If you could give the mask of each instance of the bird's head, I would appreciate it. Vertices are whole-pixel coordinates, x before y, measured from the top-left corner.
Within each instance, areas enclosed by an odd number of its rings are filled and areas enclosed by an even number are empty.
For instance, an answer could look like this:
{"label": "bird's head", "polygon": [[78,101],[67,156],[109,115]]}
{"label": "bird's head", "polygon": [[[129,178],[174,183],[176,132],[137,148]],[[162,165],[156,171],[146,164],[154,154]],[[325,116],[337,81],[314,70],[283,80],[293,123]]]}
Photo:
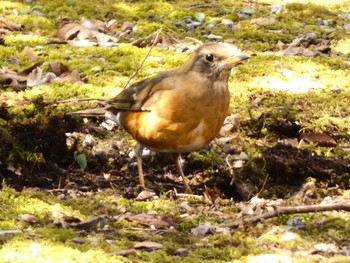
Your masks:
{"label": "bird's head", "polygon": [[202,45],[195,50],[191,58],[188,62],[188,69],[202,74],[206,77],[217,80],[227,80],[230,74],[231,69],[235,66],[241,63],[245,60],[247,60],[250,56],[241,52],[239,49],[231,45],[224,43],[208,43]]}

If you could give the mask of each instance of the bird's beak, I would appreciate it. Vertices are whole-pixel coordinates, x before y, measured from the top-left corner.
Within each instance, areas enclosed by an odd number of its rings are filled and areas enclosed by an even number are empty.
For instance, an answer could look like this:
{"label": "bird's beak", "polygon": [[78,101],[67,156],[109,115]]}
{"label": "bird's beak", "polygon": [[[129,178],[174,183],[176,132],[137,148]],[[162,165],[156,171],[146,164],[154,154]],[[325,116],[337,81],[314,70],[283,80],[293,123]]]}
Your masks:
{"label": "bird's beak", "polygon": [[225,64],[228,66],[233,67],[237,65],[250,58],[250,56],[246,54],[238,54],[240,55],[230,57],[225,60]]}

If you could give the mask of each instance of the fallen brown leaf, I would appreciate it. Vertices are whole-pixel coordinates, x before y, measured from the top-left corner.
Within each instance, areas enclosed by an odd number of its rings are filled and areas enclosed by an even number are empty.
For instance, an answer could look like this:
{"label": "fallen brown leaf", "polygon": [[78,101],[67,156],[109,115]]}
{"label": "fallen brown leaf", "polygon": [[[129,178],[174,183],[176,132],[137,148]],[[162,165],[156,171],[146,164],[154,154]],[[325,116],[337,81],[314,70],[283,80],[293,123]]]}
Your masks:
{"label": "fallen brown leaf", "polygon": [[37,217],[31,214],[27,213],[25,214],[21,214],[17,216],[17,220],[20,220],[27,223],[32,224],[38,223],[39,221]]}
{"label": "fallen brown leaf", "polygon": [[162,229],[170,227],[173,223],[173,216],[169,214],[161,215],[156,215],[146,214],[145,213],[141,214],[133,215],[125,217],[125,219],[130,221],[133,222],[135,221],[144,226],[150,227],[151,228]]}
{"label": "fallen brown leaf", "polygon": [[30,47],[26,46],[25,48],[24,46],[23,52],[29,59],[35,62],[38,60],[38,57]]}
{"label": "fallen brown leaf", "polygon": [[134,248],[140,250],[151,251],[163,248],[163,245],[159,243],[150,241],[142,241],[144,242],[140,242],[134,245]]}
{"label": "fallen brown leaf", "polygon": [[22,29],[23,27],[23,25],[18,24],[12,21],[8,20],[3,17],[0,17],[0,28],[4,28],[9,30],[12,31],[18,31]]}
{"label": "fallen brown leaf", "polygon": [[309,143],[313,143],[319,146],[324,147],[333,147],[337,146],[337,142],[330,136],[326,134],[321,133],[311,132],[312,133],[303,134],[299,136],[299,139],[301,144],[304,142]]}
{"label": "fallen brown leaf", "polygon": [[270,25],[275,23],[275,19],[272,17],[258,17],[260,18],[253,19],[250,21],[251,23],[261,27]]}
{"label": "fallen brown leaf", "polygon": [[83,83],[83,81],[81,80],[79,71],[76,69],[71,71],[65,72],[59,76],[60,78],[60,80],[58,81],[64,82],[79,83]]}

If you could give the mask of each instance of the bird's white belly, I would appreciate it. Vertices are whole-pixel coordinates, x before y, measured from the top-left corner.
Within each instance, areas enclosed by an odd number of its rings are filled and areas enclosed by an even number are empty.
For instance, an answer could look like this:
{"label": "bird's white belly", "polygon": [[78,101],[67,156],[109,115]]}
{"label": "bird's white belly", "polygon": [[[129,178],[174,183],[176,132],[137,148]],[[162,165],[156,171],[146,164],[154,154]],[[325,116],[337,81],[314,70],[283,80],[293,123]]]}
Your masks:
{"label": "bird's white belly", "polygon": [[190,135],[193,139],[186,144],[178,145],[177,149],[175,149],[179,152],[187,152],[192,151],[195,149],[199,149],[203,147],[206,143],[203,134],[205,126],[203,120],[197,125],[197,127],[190,132],[192,134]]}

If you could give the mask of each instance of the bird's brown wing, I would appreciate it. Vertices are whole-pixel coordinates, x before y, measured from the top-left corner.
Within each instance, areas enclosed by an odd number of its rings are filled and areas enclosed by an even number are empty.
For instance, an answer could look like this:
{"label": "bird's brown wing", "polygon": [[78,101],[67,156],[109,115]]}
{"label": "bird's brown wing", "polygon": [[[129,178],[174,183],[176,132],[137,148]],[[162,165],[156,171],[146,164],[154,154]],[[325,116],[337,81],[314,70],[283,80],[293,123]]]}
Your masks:
{"label": "bird's brown wing", "polygon": [[172,77],[176,74],[176,70],[172,70],[161,73],[153,77],[142,80],[132,85],[126,89],[121,92],[116,98],[112,99],[107,102],[109,107],[106,109],[114,113],[121,111],[147,111],[147,107],[144,107],[151,98],[159,91],[168,90],[173,88],[171,80],[167,86],[167,79]]}
{"label": "bird's brown wing", "polygon": [[112,99],[103,101],[99,100],[102,107],[91,109],[82,110],[69,113],[69,115],[89,117],[93,117],[104,116],[106,112],[110,112],[116,115],[119,111],[130,111],[135,112],[144,111],[148,111],[148,105],[157,100],[156,96],[153,96],[158,92],[164,90],[168,90],[173,88],[173,82],[168,80],[176,75],[176,70],[172,70],[161,73],[153,77],[142,80],[132,85],[124,90],[116,97]]}

